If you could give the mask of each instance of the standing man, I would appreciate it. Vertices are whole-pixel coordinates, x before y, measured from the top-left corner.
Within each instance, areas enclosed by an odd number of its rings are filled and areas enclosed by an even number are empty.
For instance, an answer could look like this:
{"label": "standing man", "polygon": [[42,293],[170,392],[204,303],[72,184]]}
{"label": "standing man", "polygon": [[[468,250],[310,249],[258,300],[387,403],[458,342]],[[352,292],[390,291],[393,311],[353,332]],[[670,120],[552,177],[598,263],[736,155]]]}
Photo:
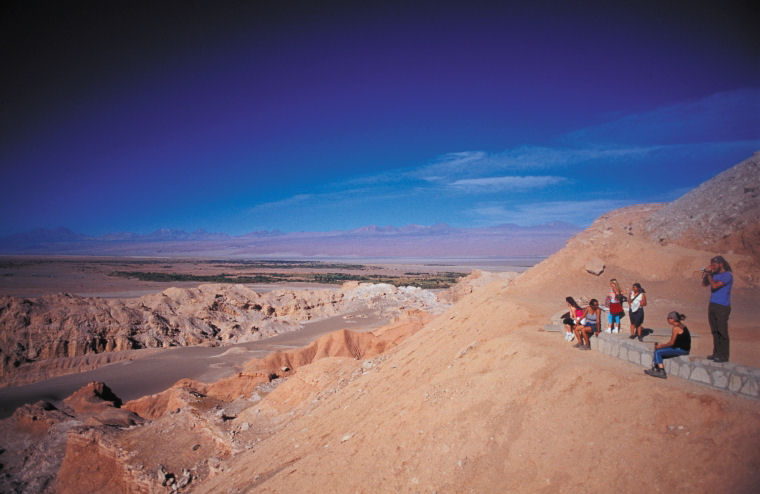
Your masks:
{"label": "standing man", "polygon": [[717,362],[727,362],[729,358],[729,344],[728,321],[731,310],[730,303],[731,290],[733,283],[733,277],[731,267],[721,255],[711,258],[710,265],[704,268],[703,284],[710,287],[711,291],[708,312],[708,318],[713,338],[714,347],[713,354],[706,358]]}

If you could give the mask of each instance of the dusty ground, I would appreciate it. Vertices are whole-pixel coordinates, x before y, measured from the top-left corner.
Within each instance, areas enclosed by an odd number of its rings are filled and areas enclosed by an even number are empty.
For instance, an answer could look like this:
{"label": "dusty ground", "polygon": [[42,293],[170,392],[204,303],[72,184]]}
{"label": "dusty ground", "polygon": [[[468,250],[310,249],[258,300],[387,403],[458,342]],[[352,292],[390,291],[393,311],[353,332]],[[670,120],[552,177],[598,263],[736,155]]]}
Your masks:
{"label": "dusty ground", "polygon": [[[593,352],[575,351],[554,334],[536,331],[552,306],[535,302],[536,295],[517,282],[509,287],[492,286],[469,297],[407,340],[382,363],[333,395],[319,397],[316,405],[308,394],[296,409],[279,404],[286,399],[292,407],[299,385],[289,381],[268,397],[269,405],[280,411],[295,411],[294,419],[248,451],[231,458],[225,472],[200,485],[196,492],[315,492],[326,488],[335,492],[684,492],[752,492],[759,483],[760,454],[756,446],[760,436],[760,405],[673,378],[663,382],[644,375],[640,367]],[[235,419],[244,421],[265,412],[260,412]]]}
{"label": "dusty ground", "polygon": [[[600,354],[575,350],[557,334],[539,331],[557,311],[564,311],[564,296],[604,298],[609,277],[616,277],[627,286],[638,280],[646,287],[649,300],[645,327],[665,328],[665,313],[674,309],[688,314],[687,322],[696,335],[693,355],[705,355],[712,349],[704,320],[708,294],[694,274],[714,253],[675,246],[658,246],[627,231],[627,225],[648,214],[646,206],[614,213],[571,241],[565,249],[512,282],[499,281],[475,290],[386,355],[384,360],[333,394],[304,393],[301,381],[312,382],[321,370],[299,370],[296,375],[263,400],[262,404],[238,415],[238,423],[268,424],[269,435],[257,438],[248,451],[229,456],[222,473],[201,481],[193,492],[316,492],[325,488],[338,492],[755,492],[760,482],[760,404],[675,378],[662,381],[645,376],[641,367]],[[732,361],[759,367],[757,322],[760,290],[751,284],[753,260],[735,253],[732,257],[737,275],[732,318]],[[606,269],[599,277],[586,273],[585,266],[593,259],[601,259]],[[294,418],[272,425],[268,410],[280,420],[287,409]],[[339,368],[349,373],[353,362]]]}

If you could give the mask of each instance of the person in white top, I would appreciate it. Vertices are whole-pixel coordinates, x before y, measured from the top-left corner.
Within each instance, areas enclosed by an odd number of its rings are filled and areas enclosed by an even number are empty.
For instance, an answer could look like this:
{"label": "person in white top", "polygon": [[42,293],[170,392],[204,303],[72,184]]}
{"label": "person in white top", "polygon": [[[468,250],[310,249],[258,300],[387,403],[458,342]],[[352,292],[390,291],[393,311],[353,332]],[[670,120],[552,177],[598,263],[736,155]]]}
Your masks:
{"label": "person in white top", "polygon": [[631,332],[630,339],[638,338],[639,341],[643,341],[642,328],[644,317],[644,308],[647,304],[645,291],[639,283],[634,283],[630,294],[629,301],[630,331]]}

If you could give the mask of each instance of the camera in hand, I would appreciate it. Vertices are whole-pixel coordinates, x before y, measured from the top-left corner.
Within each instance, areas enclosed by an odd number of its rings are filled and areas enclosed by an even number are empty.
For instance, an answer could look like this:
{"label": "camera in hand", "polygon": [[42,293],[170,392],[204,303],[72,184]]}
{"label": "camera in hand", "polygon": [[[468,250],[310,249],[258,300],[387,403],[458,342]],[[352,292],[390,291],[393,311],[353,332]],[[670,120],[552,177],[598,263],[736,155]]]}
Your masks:
{"label": "camera in hand", "polygon": [[702,283],[704,286],[708,286],[710,284],[709,275],[715,274],[711,270],[704,268],[702,270],[703,275],[702,279]]}

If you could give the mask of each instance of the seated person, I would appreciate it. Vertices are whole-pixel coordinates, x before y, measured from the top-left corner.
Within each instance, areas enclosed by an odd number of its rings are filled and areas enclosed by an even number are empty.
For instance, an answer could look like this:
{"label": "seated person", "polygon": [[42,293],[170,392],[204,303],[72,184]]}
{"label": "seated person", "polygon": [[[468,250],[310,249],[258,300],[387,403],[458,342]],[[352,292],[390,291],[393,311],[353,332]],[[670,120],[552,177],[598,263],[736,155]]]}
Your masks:
{"label": "seated person", "polygon": [[645,373],[654,377],[667,378],[663,363],[663,359],[684,355],[688,355],[690,351],[691,341],[690,333],[688,329],[682,322],[687,316],[674,311],[668,314],[667,321],[672,327],[672,334],[670,339],[667,343],[661,344],[655,343],[655,348],[653,360],[653,368],[645,370]]}
{"label": "seated person", "polygon": [[585,308],[581,322],[581,324],[576,325],[576,336],[579,342],[576,346],[578,349],[590,350],[590,341],[589,337],[594,334],[600,332],[601,324],[601,311],[597,299],[591,299],[588,307]]}
{"label": "seated person", "polygon": [[583,317],[584,309],[581,308],[571,296],[566,297],[566,302],[569,308],[569,312],[564,315],[562,321],[565,326],[566,335],[565,336],[566,341],[571,342],[575,337],[574,330],[575,326],[579,324],[580,319]]}

